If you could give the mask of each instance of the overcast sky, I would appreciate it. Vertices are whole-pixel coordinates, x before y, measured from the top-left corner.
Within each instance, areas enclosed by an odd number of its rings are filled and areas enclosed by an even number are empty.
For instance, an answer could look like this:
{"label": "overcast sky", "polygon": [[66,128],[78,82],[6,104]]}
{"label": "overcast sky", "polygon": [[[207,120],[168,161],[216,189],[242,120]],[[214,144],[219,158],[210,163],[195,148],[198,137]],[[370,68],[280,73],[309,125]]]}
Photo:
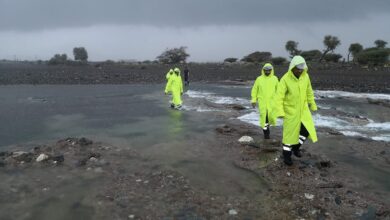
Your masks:
{"label": "overcast sky", "polygon": [[85,46],[89,54],[90,60],[125,59],[152,60],[167,48],[187,46],[191,61],[220,61],[227,57],[241,57],[255,51],[270,51],[275,56],[289,57],[284,48],[286,41],[291,40],[298,41],[300,50],[323,49],[322,38],[328,34],[338,36],[342,44],[336,52],[346,55],[349,44],[358,42],[369,48],[377,38],[390,42],[390,0],[270,0],[266,1],[256,0],[110,0],[0,0],[0,59],[48,59],[56,53],[66,53],[72,57],[72,48],[78,46]]}

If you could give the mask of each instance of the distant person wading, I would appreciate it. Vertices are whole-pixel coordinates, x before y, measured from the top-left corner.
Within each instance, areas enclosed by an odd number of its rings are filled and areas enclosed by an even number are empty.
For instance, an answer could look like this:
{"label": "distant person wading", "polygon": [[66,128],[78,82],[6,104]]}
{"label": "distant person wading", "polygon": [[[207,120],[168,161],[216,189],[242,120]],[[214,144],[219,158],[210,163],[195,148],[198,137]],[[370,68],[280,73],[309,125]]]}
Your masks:
{"label": "distant person wading", "polygon": [[[253,108],[255,108],[258,102],[258,106],[260,115],[260,127],[262,127],[265,139],[270,139],[270,115],[272,107],[273,106],[272,101],[276,92],[277,87],[278,83],[278,78],[274,74],[274,68],[270,63],[266,63],[263,67],[261,71],[261,75],[257,78],[252,88],[251,93],[251,103]],[[275,125],[274,121],[271,125]]]}
{"label": "distant person wading", "polygon": [[185,67],[184,72],[184,76],[185,86],[189,86],[190,83],[189,78],[190,73],[188,67]]}
{"label": "distant person wading", "polygon": [[314,95],[308,73],[308,68],[303,57],[299,56],[294,56],[290,63],[288,71],[281,79],[278,85],[277,92],[275,98],[275,103],[273,112],[274,116],[272,120],[276,121],[276,117],[280,117],[283,118],[283,138],[282,142],[283,146],[283,151],[284,163],[287,165],[292,165],[292,161],[291,157],[293,152],[296,157],[301,157],[300,148],[307,138],[311,139],[313,143],[317,141],[316,131],[310,110],[315,112],[317,108],[314,98]]}
{"label": "distant person wading", "polygon": [[180,110],[182,106],[182,101],[181,96],[183,93],[183,86],[182,79],[180,74],[180,70],[179,68],[175,68],[174,71],[175,72],[168,77],[168,81],[165,88],[165,94],[172,93],[171,108],[174,108]]}

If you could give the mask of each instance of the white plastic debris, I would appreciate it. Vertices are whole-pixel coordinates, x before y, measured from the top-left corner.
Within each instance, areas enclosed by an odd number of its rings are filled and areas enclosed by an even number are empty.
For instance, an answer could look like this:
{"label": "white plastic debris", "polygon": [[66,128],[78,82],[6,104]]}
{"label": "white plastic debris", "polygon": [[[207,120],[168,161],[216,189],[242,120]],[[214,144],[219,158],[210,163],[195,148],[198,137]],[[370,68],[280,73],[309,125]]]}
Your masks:
{"label": "white plastic debris", "polygon": [[36,162],[41,162],[46,160],[50,157],[48,155],[41,153],[43,154],[41,154],[37,157]]}
{"label": "white plastic debris", "polygon": [[248,136],[242,136],[238,141],[241,143],[246,144],[255,142],[254,141],[254,139],[252,137]]}
{"label": "white plastic debris", "polygon": [[305,193],[304,192],[305,198],[310,200],[314,199],[314,195],[313,194]]}

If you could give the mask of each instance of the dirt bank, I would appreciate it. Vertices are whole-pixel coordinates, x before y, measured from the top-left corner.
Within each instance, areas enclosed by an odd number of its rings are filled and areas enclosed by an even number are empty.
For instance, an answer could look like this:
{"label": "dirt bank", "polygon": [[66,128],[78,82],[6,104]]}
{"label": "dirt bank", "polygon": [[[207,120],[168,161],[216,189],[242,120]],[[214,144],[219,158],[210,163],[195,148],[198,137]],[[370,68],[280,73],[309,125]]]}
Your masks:
{"label": "dirt bank", "polygon": [[[141,83],[165,83],[165,74],[173,65],[147,64],[94,64],[83,66],[50,66],[43,64],[34,64],[22,63],[0,63],[0,84],[6,85],[13,84],[118,84]],[[367,92],[390,93],[390,68],[365,69],[355,66],[332,65],[332,66],[314,64],[309,66],[312,84],[314,89],[333,90],[339,90],[355,92]],[[193,82],[219,82],[227,80],[242,81],[252,81],[258,76],[260,67],[253,64],[189,64],[190,74],[190,80]],[[281,77],[286,71],[288,66],[275,66],[276,76]]]}

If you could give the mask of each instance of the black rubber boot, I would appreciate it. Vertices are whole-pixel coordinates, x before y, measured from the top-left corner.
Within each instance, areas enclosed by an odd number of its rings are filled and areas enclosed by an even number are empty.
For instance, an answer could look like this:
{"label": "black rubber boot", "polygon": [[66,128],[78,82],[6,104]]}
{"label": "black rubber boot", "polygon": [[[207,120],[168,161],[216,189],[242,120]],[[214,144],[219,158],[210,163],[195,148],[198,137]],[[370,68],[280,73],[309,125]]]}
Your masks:
{"label": "black rubber boot", "polygon": [[264,138],[265,139],[270,139],[270,130],[268,126],[267,130],[264,130],[263,128]]}
{"label": "black rubber boot", "polygon": [[292,151],[295,156],[299,158],[303,156],[302,155],[300,149],[301,144],[296,144],[298,145],[293,145],[292,147]]}
{"label": "black rubber boot", "polygon": [[284,163],[289,166],[291,166],[293,163],[291,158],[292,152],[290,151],[283,150],[283,155]]}

